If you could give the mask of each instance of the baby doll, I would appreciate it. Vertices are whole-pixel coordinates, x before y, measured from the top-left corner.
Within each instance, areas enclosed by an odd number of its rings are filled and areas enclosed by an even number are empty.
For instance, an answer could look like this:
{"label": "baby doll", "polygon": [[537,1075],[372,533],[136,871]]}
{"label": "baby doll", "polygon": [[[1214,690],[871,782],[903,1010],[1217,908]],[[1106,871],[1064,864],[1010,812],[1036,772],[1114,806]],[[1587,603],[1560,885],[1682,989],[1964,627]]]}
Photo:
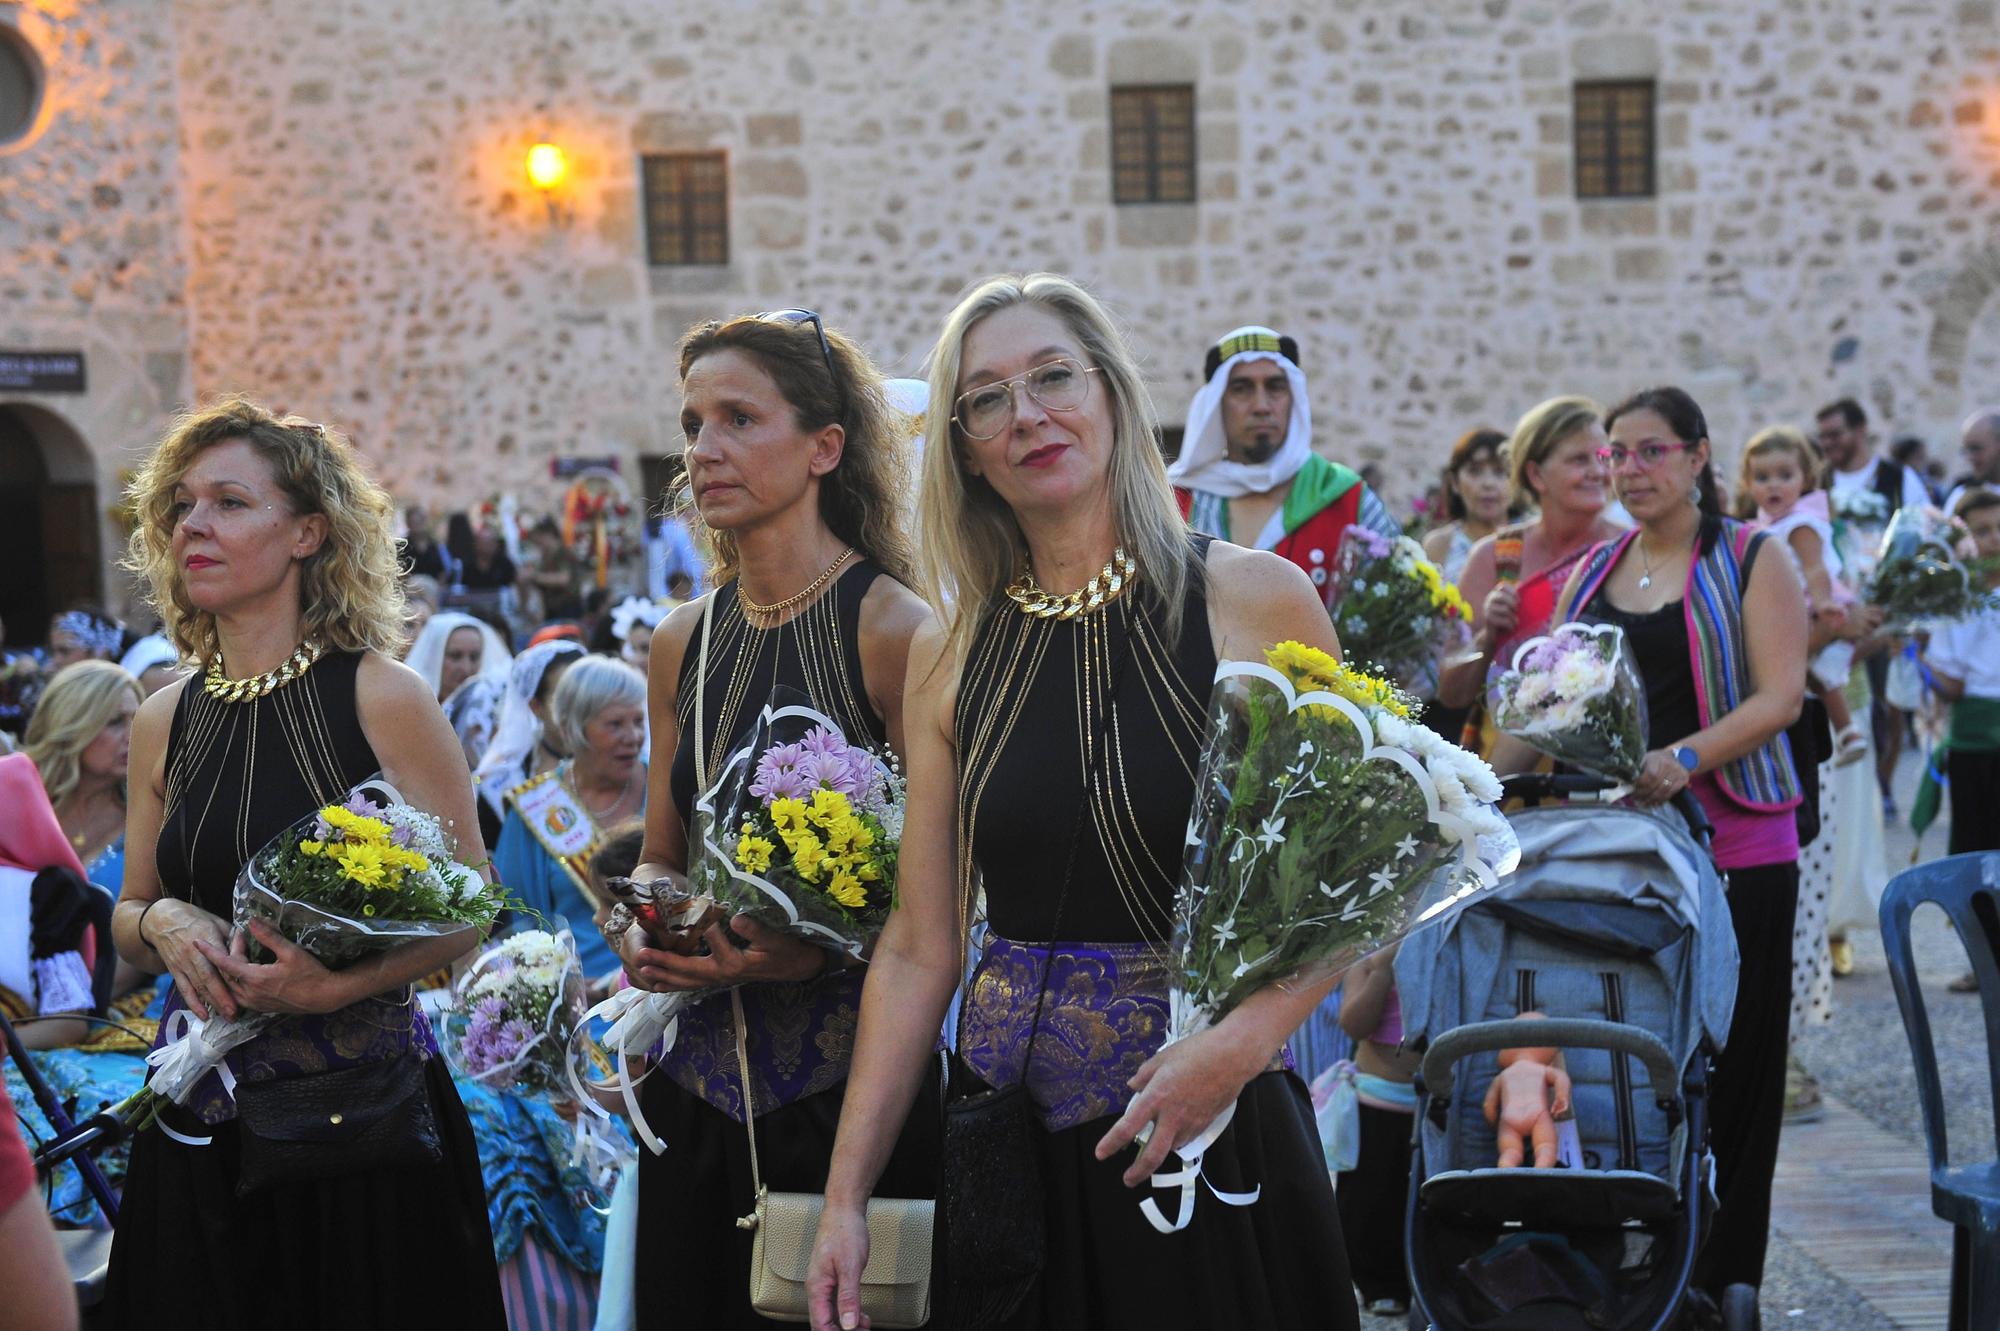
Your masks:
{"label": "baby doll", "polygon": [[[1571,1088],[1570,1077],[1556,1063],[1559,1051],[1551,1046],[1502,1049],[1499,1055],[1500,1070],[1484,1099],[1483,1112],[1488,1123],[1497,1125],[1498,1168],[1516,1168],[1524,1164],[1525,1142],[1532,1141],[1535,1169],[1555,1168],[1558,1154],[1556,1116],[1567,1112]],[[1518,1015],[1524,1020],[1541,1020],[1545,1014],[1526,1010]]]}

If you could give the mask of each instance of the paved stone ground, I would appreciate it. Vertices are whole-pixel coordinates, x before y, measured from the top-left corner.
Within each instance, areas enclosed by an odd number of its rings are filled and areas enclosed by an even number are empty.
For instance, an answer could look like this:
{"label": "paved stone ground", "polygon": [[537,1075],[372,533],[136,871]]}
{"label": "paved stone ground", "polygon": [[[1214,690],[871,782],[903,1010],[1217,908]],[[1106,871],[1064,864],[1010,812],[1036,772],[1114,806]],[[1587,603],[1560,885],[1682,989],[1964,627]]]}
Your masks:
{"label": "paved stone ground", "polygon": [[[1777,1202],[1784,1223],[1774,1224],[1761,1299],[1766,1331],[1908,1331],[1940,1325],[1948,1281],[1949,1229],[1907,1198],[1926,1189],[1927,1161],[1909,1047],[1892,989],[1879,934],[1872,930],[1853,934],[1857,955],[1856,975],[1836,982],[1834,1019],[1802,1038],[1798,1051],[1832,1102],[1827,1124],[1809,1126],[1845,1135],[1812,1137],[1804,1127],[1788,1133]],[[1965,953],[1938,911],[1922,911],[1913,926],[1914,951],[1936,1041],[1955,1156],[1990,1159],[1995,1151],[1994,1115],[1978,997],[1949,993],[1946,983],[1966,970]],[[1852,1234],[1884,1209],[1861,1185],[1821,1223],[1805,1219],[1824,1203],[1818,1193],[1785,1216],[1786,1187],[1803,1188],[1813,1152],[1834,1142],[1867,1142],[1870,1168],[1894,1174],[1905,1203],[1868,1262],[1877,1279],[1856,1269]],[[1900,822],[1887,831],[1890,872],[1909,865],[1914,838]],[[1917,759],[1906,753],[1896,782],[1899,807],[1908,809],[1918,774]],[[1948,829],[1943,818],[1923,839],[1926,858],[1943,854]],[[1363,1331],[1401,1331],[1405,1320],[1362,1316]],[[1884,1283],[1901,1283],[1898,1298],[1881,1294]],[[1887,1308],[1870,1303],[1865,1289],[1873,1287]],[[1900,1282],[1879,1277],[1890,1268],[1901,1273]]]}

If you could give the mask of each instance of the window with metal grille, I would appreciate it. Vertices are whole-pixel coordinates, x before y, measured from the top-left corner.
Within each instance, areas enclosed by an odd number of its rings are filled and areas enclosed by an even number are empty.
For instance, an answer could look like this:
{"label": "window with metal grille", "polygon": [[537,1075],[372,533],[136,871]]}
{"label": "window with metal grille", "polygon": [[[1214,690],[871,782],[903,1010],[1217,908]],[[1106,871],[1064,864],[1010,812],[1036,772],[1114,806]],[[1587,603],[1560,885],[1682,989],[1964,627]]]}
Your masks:
{"label": "window with metal grille", "polygon": [[1145,85],[1111,89],[1111,122],[1113,197],[1115,203],[1183,203],[1196,201],[1195,95],[1193,85]]}
{"label": "window with metal grille", "polygon": [[644,155],[641,159],[648,258],[651,265],[723,265],[729,262],[728,223],[728,180],[726,156],[722,151]]}
{"label": "window with metal grille", "polygon": [[1574,85],[1573,127],[1575,191],[1578,198],[1649,197],[1655,195],[1655,84],[1652,80],[1579,82]]}

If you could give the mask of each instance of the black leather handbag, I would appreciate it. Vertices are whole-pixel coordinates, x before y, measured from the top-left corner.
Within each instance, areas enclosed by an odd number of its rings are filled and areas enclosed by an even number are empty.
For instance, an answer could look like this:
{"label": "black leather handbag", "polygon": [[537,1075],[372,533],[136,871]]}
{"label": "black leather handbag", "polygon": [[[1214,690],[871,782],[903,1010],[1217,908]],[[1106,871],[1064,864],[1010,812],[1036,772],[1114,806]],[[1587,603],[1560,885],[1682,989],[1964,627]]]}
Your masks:
{"label": "black leather handbag", "polygon": [[235,1090],[241,1145],[236,1195],[246,1196],[267,1187],[369,1171],[435,1164],[442,1158],[440,1139],[425,1080],[423,1059],[412,1051],[398,1057],[340,1070],[261,1082],[240,1082]]}
{"label": "black leather handbag", "polygon": [[[1036,1284],[1045,1264],[1047,1240],[1041,1146],[1045,1133],[1026,1087],[1027,1072],[1045,1003],[1052,952],[1045,962],[1024,1059],[1022,1080],[1007,1088],[992,1088],[954,1054],[944,1110],[943,1167],[939,1196],[943,1245],[944,1291],[935,1325],[946,1331],[981,1331],[1009,1320]],[[1121,687],[1130,644],[1118,662],[1087,768],[1051,929],[1052,942],[1060,939],[1060,924],[1090,802],[1090,787],[1107,746],[1106,733]],[[963,1036],[965,1003],[970,1001],[969,986],[960,1009],[959,1044]]]}

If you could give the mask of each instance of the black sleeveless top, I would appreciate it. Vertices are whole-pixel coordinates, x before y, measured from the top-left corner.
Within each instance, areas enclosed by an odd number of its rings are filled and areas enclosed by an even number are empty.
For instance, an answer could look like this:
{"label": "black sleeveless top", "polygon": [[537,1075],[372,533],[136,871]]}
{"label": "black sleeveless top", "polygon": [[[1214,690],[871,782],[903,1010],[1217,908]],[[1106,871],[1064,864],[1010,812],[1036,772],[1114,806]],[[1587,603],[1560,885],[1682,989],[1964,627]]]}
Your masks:
{"label": "black sleeveless top", "polygon": [[1649,749],[1661,748],[1702,730],[1690,654],[1684,599],[1677,599],[1649,612],[1631,612],[1614,605],[1601,588],[1585,609],[1591,619],[1622,627],[1636,660],[1643,663],[1641,674],[1646,696],[1649,734],[1646,742]]}
{"label": "black sleeveless top", "polygon": [[[743,615],[734,579],[716,590],[712,619],[714,642],[707,651],[704,711],[705,755],[710,779],[755,723],[776,689],[788,688],[806,695],[813,707],[835,721],[849,742],[887,747],[887,728],[868,701],[859,649],[861,601],[883,570],[859,557],[836,579],[831,588],[793,618],[771,629],[758,629]],[[681,662],[677,701],[679,736],[672,764],[670,790],[684,827],[691,827],[692,804],[697,790],[695,736],[697,670],[702,661],[703,631],[699,621]]]}
{"label": "black sleeveless top", "polygon": [[209,697],[198,674],[183,686],[171,725],[165,764],[166,797],[156,852],[162,895],[185,899],[225,919],[230,916],[233,882],[244,863],[270,839],[325,804],[342,802],[352,786],[379,772],[379,763],[362,730],[355,694],[360,653],[328,653],[297,679],[261,698],[232,704]]}
{"label": "black sleeveless top", "polygon": [[[1031,618],[1003,597],[986,608],[961,675],[954,721],[960,772],[960,846],[986,890],[988,922],[1003,937],[1019,941],[1163,942],[1169,937],[1209,698],[1216,666],[1202,570],[1209,537],[1192,537],[1189,580],[1179,634],[1169,641],[1158,608],[1139,586],[1100,611],[1068,621]],[[1058,921],[1057,907],[1073,837],[1077,840],[1076,859]],[[1105,747],[1085,792],[1085,777],[1101,733]]]}

